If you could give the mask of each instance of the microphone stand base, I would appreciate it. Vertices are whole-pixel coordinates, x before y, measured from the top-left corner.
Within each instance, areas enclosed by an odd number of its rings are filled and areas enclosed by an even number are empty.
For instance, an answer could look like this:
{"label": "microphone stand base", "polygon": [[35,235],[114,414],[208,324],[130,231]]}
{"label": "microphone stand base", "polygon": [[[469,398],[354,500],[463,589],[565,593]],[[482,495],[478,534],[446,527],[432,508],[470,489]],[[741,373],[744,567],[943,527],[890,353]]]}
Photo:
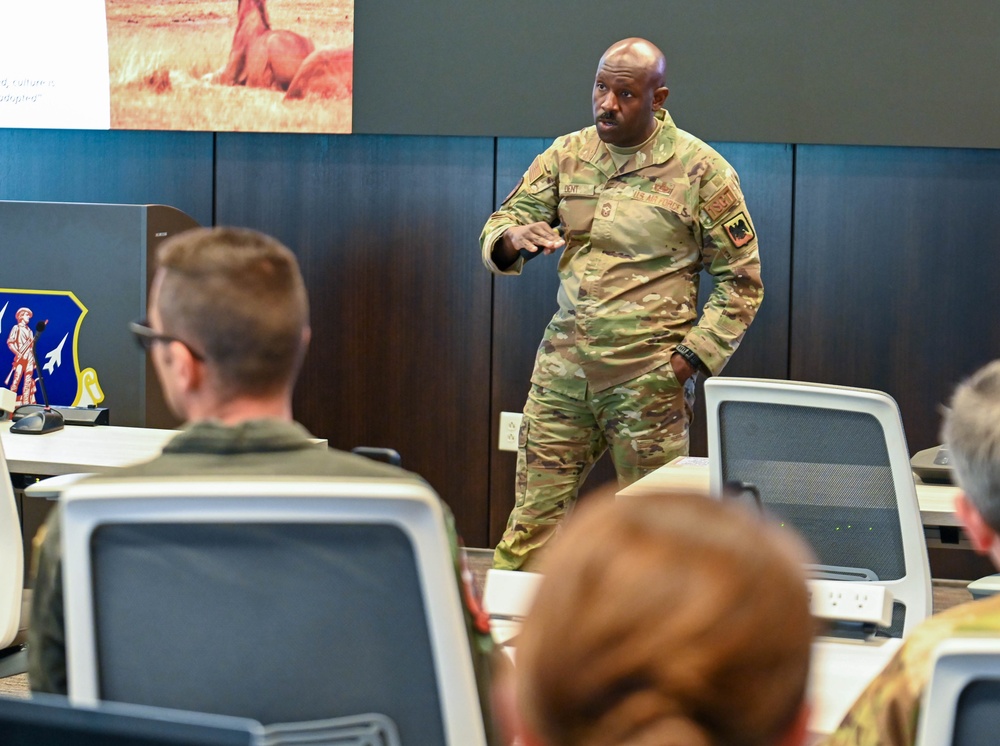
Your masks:
{"label": "microphone stand base", "polygon": [[11,425],[10,432],[21,434],[45,434],[61,430],[65,427],[65,419],[61,413],[53,409],[41,409],[18,420]]}

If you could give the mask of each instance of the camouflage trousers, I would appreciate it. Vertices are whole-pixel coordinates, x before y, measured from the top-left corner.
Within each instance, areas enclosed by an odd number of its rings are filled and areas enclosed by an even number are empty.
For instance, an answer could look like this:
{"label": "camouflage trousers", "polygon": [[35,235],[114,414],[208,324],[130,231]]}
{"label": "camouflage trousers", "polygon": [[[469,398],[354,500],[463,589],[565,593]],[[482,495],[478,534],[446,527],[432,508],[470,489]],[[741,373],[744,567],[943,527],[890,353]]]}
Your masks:
{"label": "camouflage trousers", "polygon": [[600,456],[609,448],[620,486],[628,485],[676,457],[687,455],[696,381],[693,377],[681,387],[669,363],[633,380],[578,400],[533,384],[523,411],[518,447],[515,504],[503,536],[494,553],[494,567],[501,569],[531,569],[539,550],[555,532],[558,524],[577,500],[579,488]]}

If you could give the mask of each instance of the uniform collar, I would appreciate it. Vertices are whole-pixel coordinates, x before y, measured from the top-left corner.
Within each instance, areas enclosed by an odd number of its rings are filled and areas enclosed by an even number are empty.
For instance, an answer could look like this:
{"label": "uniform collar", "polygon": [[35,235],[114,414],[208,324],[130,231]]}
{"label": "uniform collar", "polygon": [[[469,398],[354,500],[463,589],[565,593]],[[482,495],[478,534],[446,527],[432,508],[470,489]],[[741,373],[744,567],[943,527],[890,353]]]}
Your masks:
{"label": "uniform collar", "polygon": [[306,429],[297,423],[274,419],[249,420],[231,426],[209,420],[189,424],[176,436],[170,440],[164,449],[164,453],[187,453],[191,452],[229,454],[296,450],[312,446],[311,435]]}
{"label": "uniform collar", "polygon": [[[666,109],[660,109],[653,115],[662,122],[658,134],[633,156],[622,168],[620,173],[627,173],[642,167],[664,163],[674,155],[677,136],[677,128]],[[580,159],[591,163],[609,178],[618,173],[611,155],[606,145],[599,137],[595,125],[586,129],[586,142],[580,153]]]}

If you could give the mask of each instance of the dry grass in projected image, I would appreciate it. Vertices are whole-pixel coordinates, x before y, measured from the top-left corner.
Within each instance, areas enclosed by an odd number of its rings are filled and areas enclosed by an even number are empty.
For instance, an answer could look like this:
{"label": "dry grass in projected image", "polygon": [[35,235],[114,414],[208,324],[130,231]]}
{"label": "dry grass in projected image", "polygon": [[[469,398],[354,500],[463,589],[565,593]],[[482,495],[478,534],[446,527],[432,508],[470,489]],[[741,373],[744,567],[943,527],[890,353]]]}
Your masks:
{"label": "dry grass in projected image", "polygon": [[[176,0],[153,2],[146,0],[107,0],[112,129],[350,133],[352,117],[354,0]],[[239,11],[244,23],[240,48],[249,39],[259,42],[249,53],[230,60]],[[261,40],[259,9],[266,4],[272,34]],[[299,64],[305,50],[316,49]],[[262,56],[271,53],[272,59],[262,63]],[[275,47],[283,50],[280,56],[274,53]]]}

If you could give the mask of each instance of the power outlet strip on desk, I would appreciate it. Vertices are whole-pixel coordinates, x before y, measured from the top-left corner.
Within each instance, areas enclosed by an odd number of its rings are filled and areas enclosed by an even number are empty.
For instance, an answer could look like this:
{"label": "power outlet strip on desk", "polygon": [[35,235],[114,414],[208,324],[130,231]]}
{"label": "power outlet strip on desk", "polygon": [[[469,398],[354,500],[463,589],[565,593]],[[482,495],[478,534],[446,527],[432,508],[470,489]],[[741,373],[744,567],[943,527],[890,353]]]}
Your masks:
{"label": "power outlet strip on desk", "polygon": [[811,579],[807,581],[809,591],[811,611],[814,617],[843,622],[854,622],[872,624],[882,627],[889,627],[892,621],[893,599],[891,592],[884,586],[868,582],[832,581]]}

